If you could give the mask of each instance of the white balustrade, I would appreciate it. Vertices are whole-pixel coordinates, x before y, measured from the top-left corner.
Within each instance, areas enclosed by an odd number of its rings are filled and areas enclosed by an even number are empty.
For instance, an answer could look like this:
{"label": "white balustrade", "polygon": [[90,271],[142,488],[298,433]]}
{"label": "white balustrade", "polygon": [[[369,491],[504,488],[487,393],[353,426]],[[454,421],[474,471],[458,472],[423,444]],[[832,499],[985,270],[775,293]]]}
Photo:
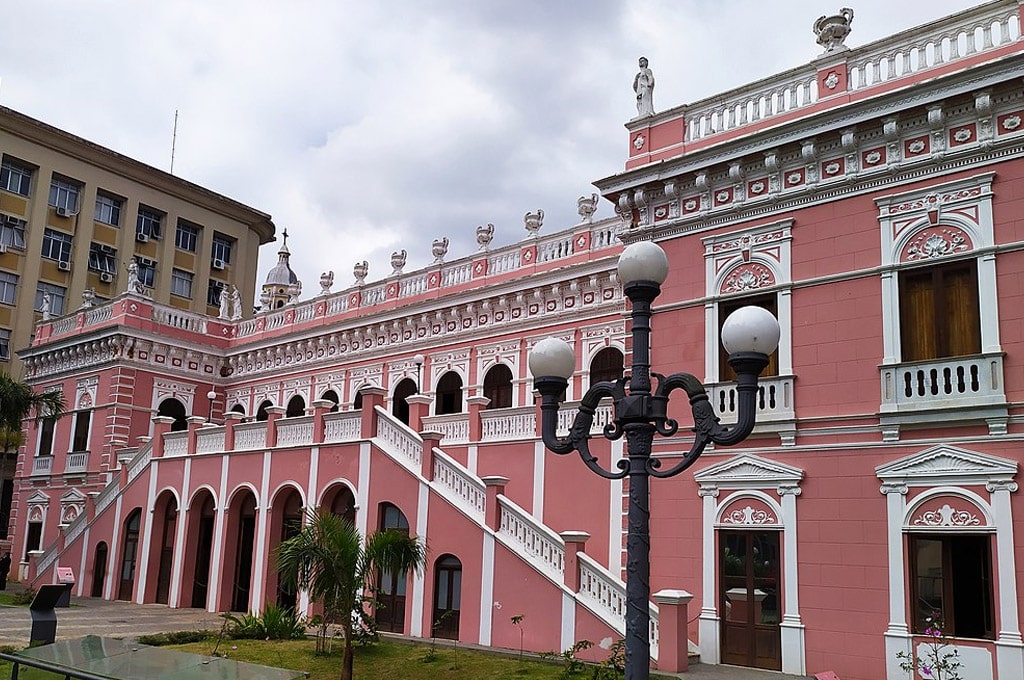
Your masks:
{"label": "white balustrade", "polygon": [[425,271],[411,276],[402,280],[400,286],[400,297],[404,298],[411,297],[424,293],[428,290],[428,275]]}
{"label": "white balustrade", "polygon": [[572,234],[564,234],[564,233],[542,240],[538,245],[538,251],[537,258],[538,262],[547,262],[567,258],[574,254],[574,240]]}
{"label": "white balustrade", "polygon": [[341,313],[348,310],[348,295],[343,293],[344,294],[335,294],[329,297],[326,311],[328,316]]}
{"label": "white balustrade", "polygon": [[152,448],[152,443],[149,442],[141,448],[129,464],[128,469],[128,481],[129,483],[138,477],[148,466],[151,460]]}
{"label": "white balustrade", "polygon": [[[795,419],[793,402],[793,384],[794,380],[792,376],[769,376],[759,378],[756,417],[758,423]],[[728,424],[735,423],[738,417],[738,395],[735,382],[713,384],[706,386],[710,403],[723,423]]]}
{"label": "white balustrade", "polygon": [[564,565],[564,543],[558,535],[504,496],[498,496],[501,511],[498,536],[513,547],[515,552],[524,554],[530,559],[534,566],[544,571],[557,583],[563,583]]}
{"label": "white balustrade", "polygon": [[361,439],[361,411],[329,413],[324,416],[324,443],[352,442]]}
{"label": "white balustrade", "polygon": [[512,250],[506,250],[489,255],[488,260],[488,275],[495,275],[517,270],[520,266],[520,260],[521,252],[519,248]]}
{"label": "white balustrade", "polygon": [[169,432],[164,435],[164,443],[163,456],[168,457],[183,456],[188,454],[187,448],[188,446],[188,431],[179,431],[177,432]]}
{"label": "white balustrade", "polygon": [[225,428],[221,427],[211,428],[202,428],[197,431],[196,440],[196,453],[204,453],[223,452],[225,449]]}
{"label": "white balustrade", "polygon": [[84,473],[87,469],[87,464],[89,452],[73,452],[67,454],[64,470],[65,474],[75,474]]}
{"label": "white balustrade", "polygon": [[415,473],[420,473],[422,447],[422,441],[419,436],[404,424],[396,420],[384,409],[377,407],[378,422],[377,427],[377,442],[379,446]]}
{"label": "white balustrade", "polygon": [[259,320],[257,318],[244,320],[237,324],[235,331],[235,337],[238,338],[247,337],[253,335],[258,331],[259,325]]}
{"label": "white balustrade", "polygon": [[942,359],[925,362],[916,362],[881,368],[882,391],[882,412],[896,412],[1005,404],[1006,400],[1003,384],[1003,358],[998,353],[968,357]]}
{"label": "white balustrade", "polygon": [[590,230],[590,249],[595,250],[615,246],[620,246],[621,244],[618,238],[621,226],[621,221],[617,219],[611,219],[593,223]]}
{"label": "white balustrade", "polygon": [[386,284],[382,283],[365,288],[362,293],[360,307],[367,307],[376,305],[385,301],[386,297]]}
{"label": "white balustrade", "polygon": [[461,504],[477,522],[482,522],[484,517],[486,497],[486,488],[480,479],[471,474],[468,470],[439,450],[435,450],[433,460],[433,483],[442,489],[441,495],[449,500]]}
{"label": "white balustrade", "polygon": [[[592,435],[602,434],[604,426],[614,420],[614,406],[610,398],[604,398],[595,411],[594,418],[590,430]],[[565,402],[561,407],[558,413],[558,420],[556,428],[556,432],[561,436],[567,435],[578,412],[579,402]]]}
{"label": "white balustrade", "polygon": [[112,481],[108,483],[95,499],[95,513],[97,517],[115,500],[119,487],[116,476]]}
{"label": "white balustrade", "polygon": [[[607,624],[615,628],[621,635],[625,635],[626,585],[586,553],[578,553],[578,563],[580,571],[580,587],[577,596],[578,601],[598,616]],[[657,660],[659,638],[658,607],[649,602],[651,657]]]}
{"label": "white balustrade", "polygon": [[294,323],[300,323],[311,320],[315,317],[316,299],[313,299],[300,304],[295,307],[295,312]]}
{"label": "white balustrade", "polygon": [[285,325],[287,317],[287,310],[279,310],[268,314],[264,317],[265,325],[265,330],[269,331],[283,327]]}
{"label": "white balustrade", "polygon": [[262,449],[266,447],[267,422],[261,421],[236,425],[234,429],[234,450],[251,450]]}
{"label": "white balustrade", "polygon": [[99,307],[91,308],[85,311],[85,327],[94,326],[112,319],[113,304],[108,303]]}
{"label": "white balustrade", "polygon": [[312,445],[313,441],[313,416],[302,416],[304,417],[288,418],[277,420],[277,445],[282,447],[289,446],[305,446]]}
{"label": "white balustrade", "polygon": [[469,415],[464,413],[450,414],[423,418],[423,429],[444,434],[443,444],[464,443],[469,441]]}
{"label": "white balustrade", "polygon": [[469,282],[472,278],[472,262],[464,262],[447,266],[442,270],[441,287],[445,288],[455,286]]}
{"label": "white balustrade", "polygon": [[514,441],[536,438],[536,422],[535,409],[531,406],[512,409],[494,409],[481,411],[481,441]]}
{"label": "white balustrade", "polygon": [[161,305],[154,305],[152,316],[154,322],[158,324],[202,334],[207,333],[207,324],[208,318],[204,316],[170,307],[166,307]]}
{"label": "white balustrade", "polygon": [[37,456],[33,458],[31,474],[33,476],[46,476],[51,474],[51,472],[53,461],[53,456]]}

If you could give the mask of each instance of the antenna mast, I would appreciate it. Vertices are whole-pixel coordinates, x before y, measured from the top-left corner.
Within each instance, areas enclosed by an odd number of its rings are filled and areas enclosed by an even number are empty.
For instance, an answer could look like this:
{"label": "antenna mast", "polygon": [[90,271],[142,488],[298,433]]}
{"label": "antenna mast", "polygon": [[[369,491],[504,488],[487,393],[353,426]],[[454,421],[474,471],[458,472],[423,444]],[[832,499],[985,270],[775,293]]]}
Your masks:
{"label": "antenna mast", "polygon": [[170,164],[170,174],[173,174],[173,169],[175,156],[176,138],[177,133],[178,113],[177,108],[175,111],[172,138],[172,144]]}

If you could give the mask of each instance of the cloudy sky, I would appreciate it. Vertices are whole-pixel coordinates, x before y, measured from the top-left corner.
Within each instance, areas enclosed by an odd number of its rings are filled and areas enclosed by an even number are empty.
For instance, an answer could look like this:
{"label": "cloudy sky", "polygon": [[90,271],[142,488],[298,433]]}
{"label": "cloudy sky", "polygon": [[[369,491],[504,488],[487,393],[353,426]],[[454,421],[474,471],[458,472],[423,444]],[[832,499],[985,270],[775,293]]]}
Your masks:
{"label": "cloudy sky", "polygon": [[[820,53],[810,26],[819,16],[838,12],[840,0],[391,0],[387,2],[342,0],[89,0],[0,0],[4,47],[0,55],[0,103],[162,169],[169,169],[174,112],[179,112],[174,174],[272,214],[279,231],[287,227],[293,265],[311,295],[321,270],[335,270],[337,288],[351,284],[353,262],[368,259],[371,280],[388,274],[391,251],[404,248],[410,253],[406,271],[430,263],[430,241],[446,235],[451,241],[449,260],[474,250],[476,225],[495,223],[497,245],[524,238],[523,213],[541,208],[546,212],[545,234],[577,223],[576,198],[593,192],[592,181],[623,169],[627,138],[622,124],[636,113],[631,86],[638,56],[646,54],[657,79],[654,100],[657,111],[696,100],[808,62]],[[975,5],[971,0],[857,0],[850,46],[857,46]],[[276,243],[262,249],[259,282],[276,260]],[[603,201],[598,216],[612,215],[611,205]]]}

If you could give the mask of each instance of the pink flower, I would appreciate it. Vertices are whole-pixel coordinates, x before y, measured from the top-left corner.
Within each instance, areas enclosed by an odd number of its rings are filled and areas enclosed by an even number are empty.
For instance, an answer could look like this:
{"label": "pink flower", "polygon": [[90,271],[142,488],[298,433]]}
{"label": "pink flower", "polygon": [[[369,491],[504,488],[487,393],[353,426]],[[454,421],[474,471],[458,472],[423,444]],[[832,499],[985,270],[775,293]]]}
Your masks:
{"label": "pink flower", "polygon": [[921,666],[920,670],[922,675],[929,677],[933,676],[932,675],[932,670],[930,667],[926,666]]}

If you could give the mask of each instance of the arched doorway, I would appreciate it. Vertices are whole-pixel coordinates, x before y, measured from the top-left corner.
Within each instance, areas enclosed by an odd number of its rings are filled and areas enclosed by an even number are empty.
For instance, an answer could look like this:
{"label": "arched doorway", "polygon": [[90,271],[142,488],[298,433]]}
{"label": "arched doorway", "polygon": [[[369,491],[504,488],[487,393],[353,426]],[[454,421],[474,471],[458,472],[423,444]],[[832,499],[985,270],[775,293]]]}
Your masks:
{"label": "arched doorway", "polygon": [[300,395],[294,395],[288,402],[285,417],[300,417],[305,415],[306,406],[305,401]]}
{"label": "arched doorway", "polygon": [[334,405],[330,408],[330,412],[337,412],[339,408],[340,399],[337,393],[333,390],[327,390],[321,395],[321,399],[332,402]]}
{"label": "arched doorway", "polygon": [[321,507],[327,509],[336,516],[344,518],[354,525],[356,520],[356,513],[355,498],[351,489],[344,484],[337,484],[326,492],[323,497],[323,501]]}
{"label": "arched doorway", "polygon": [[123,525],[123,541],[121,565],[119,572],[119,579],[117,599],[131,601],[133,593],[138,556],[141,516],[141,508],[135,508],[128,516]]}
{"label": "arched doorway", "polygon": [[204,489],[196,494],[191,503],[187,518],[185,550],[183,556],[184,560],[180,602],[196,608],[207,609],[211,577],[212,550],[215,527],[215,502],[211,493]]}
{"label": "arched doorway", "polygon": [[171,431],[183,431],[187,429],[186,410],[182,402],[175,398],[166,398],[158,405],[158,415],[169,417],[175,419],[171,425]]}
{"label": "arched doorway", "polygon": [[103,589],[107,567],[108,551],[108,546],[106,542],[100,541],[95,548],[93,564],[93,574],[90,595],[92,597],[103,597]]}
{"label": "arched doorway", "polygon": [[232,611],[245,612],[249,611],[253,572],[256,520],[256,498],[249,489],[239,491],[231,500],[226,519],[226,533],[224,538],[225,554],[222,583],[231,585],[221,593],[221,607]]}
{"label": "arched doorway", "polygon": [[462,397],[463,380],[456,371],[448,371],[439,380],[436,388],[435,415],[461,413],[463,409]]}
{"label": "arched doorway", "polygon": [[617,348],[611,347],[606,347],[598,352],[591,361],[590,368],[590,382],[592,386],[595,382],[610,381],[615,381],[619,379],[623,376],[624,368],[624,361],[623,354]]}
{"label": "arched doorway", "polygon": [[168,604],[169,598],[178,515],[178,503],[172,492],[166,491],[157,500],[154,507],[151,526],[154,532],[151,544],[148,565],[158,564],[156,583],[148,582],[144,601]]}
{"label": "arched doorway", "polygon": [[435,564],[435,578],[434,601],[432,620],[432,629],[438,637],[458,640],[459,636],[459,624],[461,604],[461,577],[462,568],[461,561],[453,555],[448,554],[440,557]]}
{"label": "arched doorway", "polygon": [[294,611],[297,604],[296,590],[282,572],[276,570],[274,556],[277,547],[283,542],[295,536],[301,531],[303,522],[303,502],[300,494],[294,487],[287,487],[279,492],[271,505],[272,511],[270,531],[270,560],[267,571],[268,576],[267,589],[279,606]]}
{"label": "arched doorway", "polygon": [[487,409],[508,408],[512,407],[513,386],[512,382],[513,376],[510,368],[503,364],[497,364],[488,371],[485,377],[483,387],[483,395],[490,400]]}
{"label": "arched doorway", "polygon": [[256,421],[264,421],[268,420],[269,415],[267,409],[274,404],[269,400],[264,400],[259,406],[256,413],[255,417]]}
{"label": "arched doorway", "polygon": [[[403,576],[397,577],[390,573],[377,571],[378,590],[375,617],[379,631],[404,632],[405,607],[407,578]],[[386,502],[379,505],[379,530],[394,530],[409,533],[409,522],[396,505]]]}
{"label": "arched doorway", "polygon": [[406,399],[417,392],[415,380],[405,378],[399,382],[394,391],[392,398],[392,412],[395,417],[408,426],[410,417],[409,410],[409,405]]}

